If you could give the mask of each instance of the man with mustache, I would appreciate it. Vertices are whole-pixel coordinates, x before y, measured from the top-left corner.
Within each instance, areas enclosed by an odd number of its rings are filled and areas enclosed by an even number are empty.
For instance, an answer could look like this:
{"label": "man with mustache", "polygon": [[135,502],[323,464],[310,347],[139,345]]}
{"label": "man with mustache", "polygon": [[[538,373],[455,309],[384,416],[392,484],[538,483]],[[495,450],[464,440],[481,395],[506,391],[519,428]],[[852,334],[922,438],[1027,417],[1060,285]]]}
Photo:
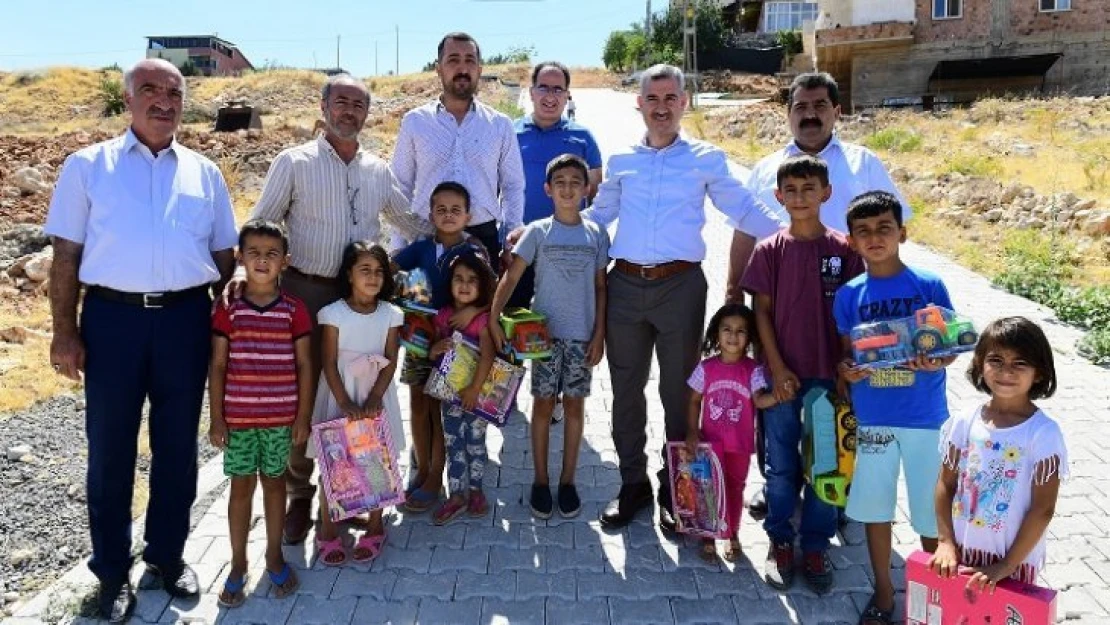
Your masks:
{"label": "man with mustache", "polygon": [[[726,154],[716,146],[680,135],[681,122],[688,100],[682,70],[669,65],[655,65],[642,73],[638,103],[647,130],[643,142],[614,153],[606,163],[607,178],[600,186],[593,205],[583,216],[606,226],[619,219],[609,254],[616,261],[608,276],[608,300],[606,342],[613,392],[613,437],[620,464],[622,484],[618,497],[601,513],[602,527],[615,528],[629,524],[639,510],[651,505],[652,490],[647,473],[647,403],[644,391],[649,376],[653,350],[659,363],[659,393],[663,406],[667,441],[685,440],[688,393],[686,381],[696,365],[704,324],[707,284],[701,265],[707,252],[702,230],[706,222],[705,201],[708,196],[717,208],[736,223],[741,236],[753,239],[777,232],[782,224],[778,217],[730,174]],[[674,530],[666,466],[659,473],[660,526]]]}
{"label": "man with mustache", "polygon": [[417,214],[427,216],[431,192],[440,182],[453,181],[461,184],[472,194],[471,223],[465,230],[480,240],[494,263],[502,254],[504,235],[522,226],[525,182],[520,153],[512,121],[506,116],[476,99],[482,70],[480,50],[476,41],[466,33],[454,32],[445,35],[438,45],[436,71],[442,83],[442,93],[438,98],[409,112],[403,117],[392,162],[392,168]]}
{"label": "man with mustache", "polygon": [[[92,552],[89,567],[99,580],[98,616],[113,623],[127,620],[134,610],[136,598],[129,581],[131,565],[131,510],[138,437],[144,401],[150,401],[149,430],[151,461],[143,559],[168,593],[178,598],[199,594],[198,578],[182,558],[196,491],[198,425],[207,376],[210,340],[211,288],[230,277],[237,235],[228,189],[217,165],[175,141],[185,95],[185,82],[179,70],[167,61],[147,58],[124,73],[125,102],[133,118],[123,136],[79,150],[67,158],[58,179],[45,226],[55,245],[49,285],[54,331],[49,357],[56,372],[76,381],[84,374],[88,447],[87,491]],[[82,286],[86,287],[80,317],[76,309]]]}
{"label": "man with mustache", "polygon": [[[405,236],[414,238],[433,231],[429,223],[410,212],[408,200],[386,162],[359,146],[359,135],[367,119],[371,100],[369,91],[362,82],[344,73],[331,77],[322,88],[320,104],[326,131],[314,140],[281,152],[272,162],[259,199],[250,217],[284,223],[288,232],[291,263],[282,275],[281,287],[305,303],[314,319],[311,340],[313,370],[317,377],[321,370],[321,329],[315,318],[320,309],[340,298],[340,283],[346,278],[337,275],[345,245],[356,240],[380,241],[382,217]],[[306,444],[292,447],[286,478],[289,503],[283,536],[287,545],[303,542],[310,528],[315,489],[310,480],[315,464],[305,456]],[[240,283],[236,280],[236,295]]]}

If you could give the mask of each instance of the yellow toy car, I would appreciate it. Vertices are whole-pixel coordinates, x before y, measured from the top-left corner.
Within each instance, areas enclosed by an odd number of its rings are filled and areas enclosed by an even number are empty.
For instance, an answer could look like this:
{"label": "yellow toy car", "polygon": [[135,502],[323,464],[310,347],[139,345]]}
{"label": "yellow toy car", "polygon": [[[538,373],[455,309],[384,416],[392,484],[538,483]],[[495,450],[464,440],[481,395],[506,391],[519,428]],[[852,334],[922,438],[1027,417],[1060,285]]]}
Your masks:
{"label": "yellow toy car", "polygon": [[831,392],[821,388],[813,388],[803,397],[803,459],[806,481],[810,483],[819,499],[835,506],[846,507],[854,467],[857,421],[849,403],[842,401]]}

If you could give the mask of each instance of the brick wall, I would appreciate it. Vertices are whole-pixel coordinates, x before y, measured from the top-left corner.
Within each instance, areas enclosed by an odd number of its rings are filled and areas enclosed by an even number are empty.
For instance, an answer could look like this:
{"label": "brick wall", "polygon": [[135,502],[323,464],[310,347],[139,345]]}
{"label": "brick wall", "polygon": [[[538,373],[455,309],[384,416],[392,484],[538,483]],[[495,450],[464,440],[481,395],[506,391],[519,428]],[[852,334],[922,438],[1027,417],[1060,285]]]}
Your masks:
{"label": "brick wall", "polygon": [[933,0],[916,0],[916,42],[925,43],[966,40],[987,39],[992,35],[992,10],[999,7],[991,6],[1002,2],[1001,10],[1010,15],[1004,29],[995,29],[995,35],[1004,40],[1050,33],[1070,34],[1079,33],[1096,33],[1110,30],[1110,0],[1071,0],[1072,9],[1068,11],[1044,12],[1039,11],[1040,0],[963,0],[962,18],[933,20]]}
{"label": "brick wall", "polygon": [[[991,9],[990,4],[992,0],[962,0],[962,18],[933,20],[933,0],[916,0],[916,12],[917,24],[915,29],[916,43],[930,43],[936,41],[954,41],[972,39],[986,39],[990,32]],[[1016,0],[1016,2],[1026,2],[1033,3],[1039,0]]]}
{"label": "brick wall", "polygon": [[914,25],[903,22],[888,22],[876,24],[817,30],[815,34],[817,45],[830,45],[839,43],[867,41],[879,39],[901,38],[913,36]]}
{"label": "brick wall", "polygon": [[1011,0],[1011,35],[1022,37],[1049,32],[1074,33],[1087,32],[1091,33],[1110,30],[1110,0],[1071,0],[1072,9],[1068,11],[1050,12],[1039,12],[1040,0]]}

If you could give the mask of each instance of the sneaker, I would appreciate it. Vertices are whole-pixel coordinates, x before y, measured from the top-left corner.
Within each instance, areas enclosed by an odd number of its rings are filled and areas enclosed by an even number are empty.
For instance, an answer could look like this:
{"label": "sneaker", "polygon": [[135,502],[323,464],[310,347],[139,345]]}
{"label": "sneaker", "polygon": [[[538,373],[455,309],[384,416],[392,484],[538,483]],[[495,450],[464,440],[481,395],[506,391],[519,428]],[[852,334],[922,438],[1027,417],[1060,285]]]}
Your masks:
{"label": "sneaker", "polygon": [[768,511],[767,503],[762,488],[752,497],[748,505],[749,514],[753,520],[761,521],[766,518]]}
{"label": "sneaker", "polygon": [[560,513],[563,518],[572,518],[578,515],[581,509],[581,501],[577,491],[576,486],[573,484],[561,484],[558,489],[558,504]]}
{"label": "sneaker", "polygon": [[433,521],[435,525],[441,526],[451,521],[467,510],[468,506],[467,500],[453,497],[442,503],[433,515]]}
{"label": "sneaker", "polygon": [[549,519],[552,515],[553,503],[550,488],[546,485],[533,484],[531,489],[530,502],[530,506],[533,516],[539,519]]}
{"label": "sneaker", "polygon": [[803,557],[804,563],[804,576],[807,583],[813,591],[820,595],[827,593],[830,589],[833,581],[831,563],[825,551],[805,552]]}
{"label": "sneaker", "polygon": [[551,423],[556,424],[562,422],[564,415],[564,410],[562,402],[558,401],[552,413],[551,418]]}
{"label": "sneaker", "polygon": [[788,543],[776,544],[772,543],[769,549],[765,563],[764,578],[768,585],[778,590],[786,590],[792,585],[794,577],[794,550],[793,545]]}
{"label": "sneaker", "polygon": [[489,510],[488,502],[484,494],[481,490],[471,489],[467,506],[467,512],[470,517],[482,517],[488,514]]}

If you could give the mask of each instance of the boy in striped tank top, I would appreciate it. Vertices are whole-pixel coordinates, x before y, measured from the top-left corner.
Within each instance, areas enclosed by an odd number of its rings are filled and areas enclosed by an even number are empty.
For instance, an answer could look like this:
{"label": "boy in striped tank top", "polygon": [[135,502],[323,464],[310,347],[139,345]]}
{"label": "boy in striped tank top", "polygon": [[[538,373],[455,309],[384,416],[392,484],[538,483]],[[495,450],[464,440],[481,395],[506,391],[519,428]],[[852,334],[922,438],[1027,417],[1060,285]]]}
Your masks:
{"label": "boy in striped tank top", "polygon": [[281,227],[271,221],[251,220],[240,231],[237,259],[246,271],[247,281],[241,297],[224,306],[217,303],[213,315],[212,357],[209,382],[211,422],[209,437],[213,445],[224,450],[224,473],[231,478],[228,518],[232,555],[231,568],[218,602],[225,607],[237,607],[246,600],[247,539],[251,517],[251,504],[257,480],[262,483],[267,533],[266,570],[279,599],[292,594],[299,584],[295,574],[283,558],[281,547],[287,489],[283,477],[292,444],[306,443],[313,400],[313,378],[310,357],[311,318],[304,303],[279,289],[278,278],[288,263],[288,239]]}

